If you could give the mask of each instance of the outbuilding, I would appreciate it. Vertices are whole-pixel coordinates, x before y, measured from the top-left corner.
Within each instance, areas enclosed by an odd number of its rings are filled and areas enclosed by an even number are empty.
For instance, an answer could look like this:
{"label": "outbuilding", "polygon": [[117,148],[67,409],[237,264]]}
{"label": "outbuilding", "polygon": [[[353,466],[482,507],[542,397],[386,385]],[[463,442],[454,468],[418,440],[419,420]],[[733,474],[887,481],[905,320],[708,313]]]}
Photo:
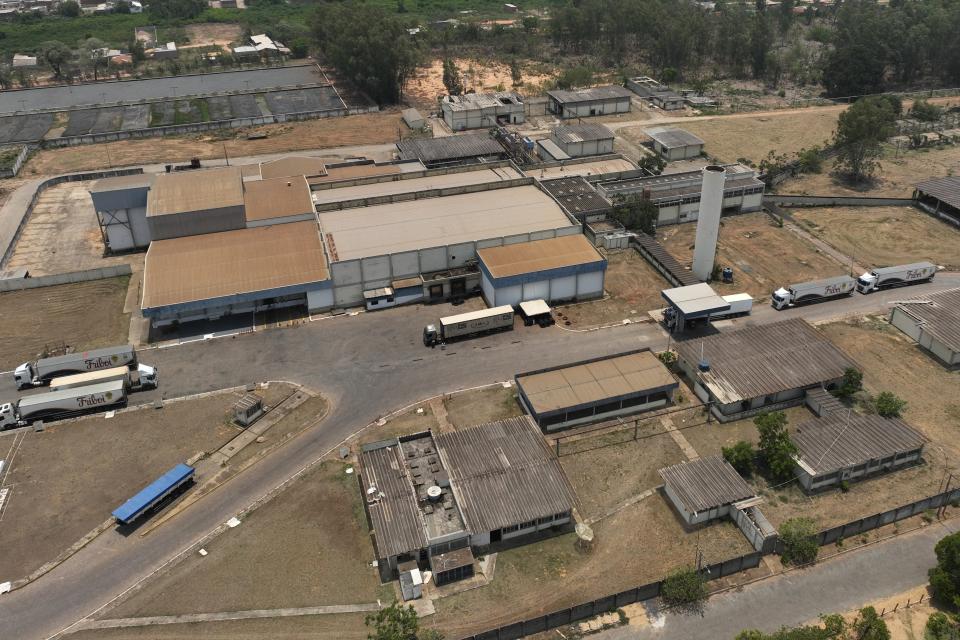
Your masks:
{"label": "outbuilding", "polygon": [[505,91],[496,93],[484,94],[472,93],[444,96],[441,102],[441,109],[444,120],[452,131],[462,131],[467,129],[490,128],[507,124],[520,124],[524,122],[524,105],[522,97],[518,93]]}
{"label": "outbuilding", "polygon": [[402,111],[402,117],[404,121],[411,130],[418,131],[424,129],[426,121],[417,109],[413,108],[409,108]]}
{"label": "outbuilding", "polygon": [[682,129],[674,127],[651,127],[643,132],[652,139],[654,150],[664,159],[668,161],[677,161],[695,158],[703,154],[704,146],[704,141],[698,137]]}
{"label": "outbuilding", "polygon": [[733,505],[756,497],[756,492],[721,455],[712,455],[660,469],[659,474],[664,482],[664,492],[680,516],[688,526],[698,525],[730,515]]}
{"label": "outbuilding", "polygon": [[547,92],[549,112],[555,114],[564,119],[624,113],[631,112],[631,92],[622,86],[611,85],[577,90],[553,90]]}
{"label": "outbuilding", "polygon": [[826,416],[801,423],[791,437],[797,448],[795,473],[802,487],[808,491],[817,491],[873,475],[887,472],[920,462],[926,438],[899,418],[884,418],[878,415],[863,415],[847,410],[830,412]]}
{"label": "outbuilding", "polygon": [[614,146],[614,133],[603,124],[589,123],[587,124],[562,125],[555,128],[551,135],[551,140],[570,158],[594,155],[612,154]]}
{"label": "outbuilding", "polygon": [[545,433],[630,414],[635,414],[672,404],[679,383],[662,363],[648,348],[519,374],[515,376],[520,403]]}
{"label": "outbuilding", "polygon": [[891,310],[890,323],[899,329],[948,366],[960,365],[960,288],[955,288],[900,302]]}
{"label": "outbuilding", "polygon": [[150,244],[151,236],[146,217],[148,194],[155,178],[152,174],[135,174],[135,175],[106,178],[94,182],[89,190],[105,247],[112,253],[144,248]]}
{"label": "outbuilding", "polygon": [[480,249],[477,254],[481,276],[481,290],[489,306],[515,305],[528,300],[544,300],[552,303],[602,297],[607,261],[583,235],[577,234]]}
{"label": "outbuilding", "polygon": [[629,79],[626,84],[629,89],[638,95],[644,98],[653,105],[664,110],[678,110],[684,108],[684,98],[669,87],[649,77],[644,76],[640,76]]}

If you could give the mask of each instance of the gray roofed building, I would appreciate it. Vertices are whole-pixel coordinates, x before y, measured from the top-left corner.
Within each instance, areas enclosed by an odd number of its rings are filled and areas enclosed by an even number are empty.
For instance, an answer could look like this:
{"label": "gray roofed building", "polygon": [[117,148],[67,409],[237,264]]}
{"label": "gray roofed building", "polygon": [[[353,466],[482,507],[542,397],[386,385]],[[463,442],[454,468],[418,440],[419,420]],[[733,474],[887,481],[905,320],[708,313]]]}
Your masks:
{"label": "gray roofed building", "polygon": [[621,86],[612,85],[607,86],[576,90],[553,90],[547,92],[548,100],[548,111],[564,118],[585,117],[630,112],[632,92]]}
{"label": "gray roofed building", "polygon": [[802,486],[808,490],[816,490],[919,462],[926,437],[899,418],[886,418],[876,415],[863,415],[847,410],[831,412],[824,417],[801,423],[791,436],[799,451],[795,472]]}
{"label": "gray roofed building", "polygon": [[713,455],[660,469],[659,474],[664,481],[664,491],[688,524],[698,524],[727,515],[731,505],[757,496],[755,491],[721,455]]}
{"label": "gray roofed building", "polygon": [[[694,382],[694,391],[703,401],[712,403],[711,410],[719,420],[726,421],[747,417],[763,411],[802,404],[806,388],[821,387],[830,388],[839,382],[847,368],[856,368],[856,363],[812,326],[802,319],[792,319],[767,325],[755,326],[676,343],[679,365]],[[704,371],[698,366],[702,358],[709,367]]]}
{"label": "gray roofed building", "polygon": [[480,158],[505,159],[507,155],[506,151],[500,143],[485,132],[481,133],[450,136],[438,138],[414,139],[403,140],[397,143],[400,159],[405,160],[418,160],[428,166],[442,164],[451,164],[475,161]]}
{"label": "gray roofed building", "polygon": [[891,311],[890,322],[946,364],[951,365],[960,364],[960,288],[955,288],[900,302]]}
{"label": "gray roofed building", "polygon": [[674,161],[697,157],[703,153],[704,141],[698,137],[682,129],[674,127],[651,127],[643,132],[653,140],[653,144],[655,151],[667,160]]}
{"label": "gray roofed building", "polygon": [[569,214],[575,217],[582,223],[605,218],[611,210],[611,204],[597,192],[595,188],[582,175],[539,181],[542,189],[555,198],[562,208]]}
{"label": "gray roofed building", "polygon": [[652,78],[644,76],[630,78],[626,84],[629,89],[638,95],[646,99],[652,104],[664,110],[673,110],[682,109],[684,105],[684,97],[674,91],[668,86],[661,83]]}
{"label": "gray roofed building", "polygon": [[614,85],[583,89],[563,90],[557,89],[548,91],[547,95],[559,101],[567,102],[597,101],[627,97],[628,99],[632,93],[624,87]]}
{"label": "gray roofed building", "polygon": [[947,176],[920,182],[915,187],[914,196],[922,207],[936,214],[943,214],[954,223],[960,223],[960,176]]}
{"label": "gray roofed building", "polygon": [[556,127],[552,133],[552,140],[562,152],[571,157],[579,157],[593,155],[601,155],[613,153],[613,148],[615,135],[609,128],[601,124],[588,124],[563,125]]}

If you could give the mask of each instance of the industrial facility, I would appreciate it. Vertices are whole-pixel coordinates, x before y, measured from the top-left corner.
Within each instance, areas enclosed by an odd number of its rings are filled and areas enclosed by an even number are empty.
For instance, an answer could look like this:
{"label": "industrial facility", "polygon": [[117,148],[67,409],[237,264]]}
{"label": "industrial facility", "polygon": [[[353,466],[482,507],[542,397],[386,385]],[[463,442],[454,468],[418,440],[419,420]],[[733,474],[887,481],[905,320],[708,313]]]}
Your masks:
{"label": "industrial facility", "polygon": [[662,362],[647,348],[612,356],[597,358],[555,367],[522,373],[515,376],[520,402],[544,432],[551,432],[583,424],[651,410],[671,404],[679,384]]}
{"label": "industrial facility", "polygon": [[505,91],[489,94],[468,93],[461,95],[448,95],[443,97],[440,105],[444,120],[453,132],[470,129],[489,128],[507,124],[520,124],[524,122],[524,105],[522,97],[518,93]]}
{"label": "industrial facility", "polygon": [[411,571],[430,568],[438,585],[470,577],[474,572],[474,550],[485,550],[492,545],[521,541],[525,535],[570,525],[577,499],[560,465],[531,419],[521,416],[446,433],[423,432],[365,445],[360,454],[360,480],[381,578],[386,581]]}
{"label": "industrial facility", "polygon": [[576,90],[562,90],[556,89],[547,92],[548,100],[548,111],[563,119],[596,116],[631,112],[631,92],[623,87],[612,85],[607,86]]}
{"label": "industrial facility", "polygon": [[960,364],[960,287],[896,303],[890,314],[890,323],[899,329],[946,365],[953,366]]}
{"label": "industrial facility", "polygon": [[804,320],[792,319],[767,325],[747,327],[702,338],[695,338],[676,343],[679,367],[693,383],[694,392],[702,401],[711,403],[711,412],[722,422],[746,418],[761,412],[802,404],[805,390],[819,387],[830,389],[837,385],[848,368],[857,368],[854,361]]}

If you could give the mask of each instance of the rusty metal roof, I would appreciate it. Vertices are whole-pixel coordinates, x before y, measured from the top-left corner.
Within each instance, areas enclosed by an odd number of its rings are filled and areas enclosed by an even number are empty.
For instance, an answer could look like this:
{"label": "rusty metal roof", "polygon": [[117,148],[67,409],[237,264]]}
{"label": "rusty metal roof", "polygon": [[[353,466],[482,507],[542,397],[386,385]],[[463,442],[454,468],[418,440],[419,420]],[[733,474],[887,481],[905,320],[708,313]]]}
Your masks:
{"label": "rusty metal roof", "polygon": [[605,260],[583,234],[577,234],[481,249],[477,251],[478,258],[493,278],[503,278],[522,274],[540,272],[565,267],[600,262]]}
{"label": "rusty metal roof", "polygon": [[924,332],[932,336],[953,351],[960,351],[960,288],[955,288],[900,302],[895,309],[914,319]]}
{"label": "rusty metal roof", "polygon": [[244,186],[245,217],[247,221],[254,221],[306,215],[315,215],[315,208],[312,200],[310,188],[305,177],[299,176],[274,178],[247,182]]}
{"label": "rusty metal roof", "polygon": [[660,469],[659,474],[671,491],[677,498],[687,512],[696,513],[738,502],[755,496],[756,492],[721,455],[712,455]]}
{"label": "rusty metal roof", "polygon": [[241,168],[232,166],[157,175],[149,192],[147,208],[147,216],[155,216],[185,213],[239,206],[243,205],[243,186]]}
{"label": "rusty metal roof", "polygon": [[261,177],[265,179],[295,176],[325,176],[327,173],[324,160],[320,158],[304,156],[293,156],[260,163],[259,168]]}

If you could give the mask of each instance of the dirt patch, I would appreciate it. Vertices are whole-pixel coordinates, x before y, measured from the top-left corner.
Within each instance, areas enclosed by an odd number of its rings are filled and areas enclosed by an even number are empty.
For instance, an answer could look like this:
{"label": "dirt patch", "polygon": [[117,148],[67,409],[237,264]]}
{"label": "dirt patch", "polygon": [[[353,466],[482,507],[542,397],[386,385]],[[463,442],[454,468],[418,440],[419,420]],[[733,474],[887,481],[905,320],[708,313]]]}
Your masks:
{"label": "dirt patch", "polygon": [[189,40],[189,45],[185,45],[179,48],[188,48],[215,45],[224,47],[238,41],[242,38],[243,30],[239,24],[225,23],[204,23],[188,25],[184,27],[186,35]]}
{"label": "dirt patch", "polygon": [[61,343],[81,349],[88,349],[126,343],[129,329],[129,314],[123,312],[129,277],[100,280],[0,293],[0,324],[4,329],[0,338],[1,367],[6,370],[35,357],[45,349]]}
{"label": "dirt patch", "polygon": [[[99,169],[105,166],[141,165],[147,163],[185,163],[194,157],[203,159],[224,158],[224,149],[231,158],[292,151],[369,144],[383,144],[395,141],[401,121],[398,111],[385,111],[380,113],[279,124],[207,135],[134,140],[42,151],[34,155],[25,170],[25,174],[50,174]],[[267,134],[265,139],[247,140],[248,134]]]}
{"label": "dirt patch", "polygon": [[265,619],[211,622],[112,629],[101,629],[82,631],[70,635],[77,640],[183,640],[201,638],[208,640],[261,640],[265,638],[276,640],[366,640],[368,630],[364,624],[365,614],[339,614],[335,615],[305,616]]}
{"label": "dirt patch", "polygon": [[196,400],[168,403],[162,410],[144,409],[119,413],[109,420],[99,415],[49,426],[43,432],[23,431],[0,436],[0,451],[11,467],[3,485],[10,488],[0,531],[0,545],[5,551],[0,557],[0,575],[4,581],[21,578],[56,556],[87,533],[110,517],[110,512],[166,470],[199,452],[215,450],[237,434],[239,430],[228,423],[227,412],[239,396],[229,393]]}
{"label": "dirt patch", "polygon": [[[521,63],[521,85],[514,86],[511,71],[508,65],[490,60],[477,60],[457,58],[453,60],[461,74],[465,88],[469,91],[482,92],[490,92],[502,90],[517,90],[526,95],[538,95],[544,82],[553,79],[554,74],[545,74]],[[433,59],[430,64],[419,67],[408,81],[404,91],[405,96],[417,106],[434,111],[438,110],[437,98],[446,95],[447,91],[443,83],[443,59]]]}
{"label": "dirt patch", "polygon": [[[206,546],[207,556],[194,555],[108,614],[111,618],[342,604],[372,603],[383,596],[376,571],[368,563],[374,558],[355,474],[346,474],[347,463],[327,461],[317,467],[280,495],[244,518],[241,525],[217,537]],[[269,567],[269,571],[251,571],[251,567]]]}
{"label": "dirt patch", "polygon": [[377,425],[361,434],[352,444],[364,444],[428,430],[435,430],[439,427],[439,423],[431,409],[429,403],[425,402],[391,418],[381,425]]}
{"label": "dirt patch", "polygon": [[[731,284],[711,283],[721,296],[745,291],[758,299],[765,299],[776,288],[792,283],[843,274],[845,267],[798,235],[778,226],[763,212],[722,218],[718,244],[717,265],[733,267],[735,281]],[[692,261],[696,224],[681,224],[663,228],[658,234],[661,243],[682,265],[689,265]]]}
{"label": "dirt patch", "polygon": [[671,285],[633,249],[607,253],[608,266],[605,277],[605,295],[603,299],[576,304],[557,307],[558,322],[564,323],[569,320],[571,327],[582,328],[619,322],[626,319],[638,320],[647,318],[647,311],[662,307],[664,302],[659,292]]}
{"label": "dirt patch", "polygon": [[443,403],[448,415],[448,419],[451,425],[456,428],[462,428],[524,415],[523,410],[517,399],[517,393],[514,387],[505,388],[500,386],[451,395],[444,398]]}
{"label": "dirt patch", "polygon": [[847,255],[853,256],[859,264],[867,266],[886,266],[928,260],[954,270],[960,266],[960,230],[912,207],[880,207],[843,207],[800,209],[793,211],[793,215],[804,227]]}

